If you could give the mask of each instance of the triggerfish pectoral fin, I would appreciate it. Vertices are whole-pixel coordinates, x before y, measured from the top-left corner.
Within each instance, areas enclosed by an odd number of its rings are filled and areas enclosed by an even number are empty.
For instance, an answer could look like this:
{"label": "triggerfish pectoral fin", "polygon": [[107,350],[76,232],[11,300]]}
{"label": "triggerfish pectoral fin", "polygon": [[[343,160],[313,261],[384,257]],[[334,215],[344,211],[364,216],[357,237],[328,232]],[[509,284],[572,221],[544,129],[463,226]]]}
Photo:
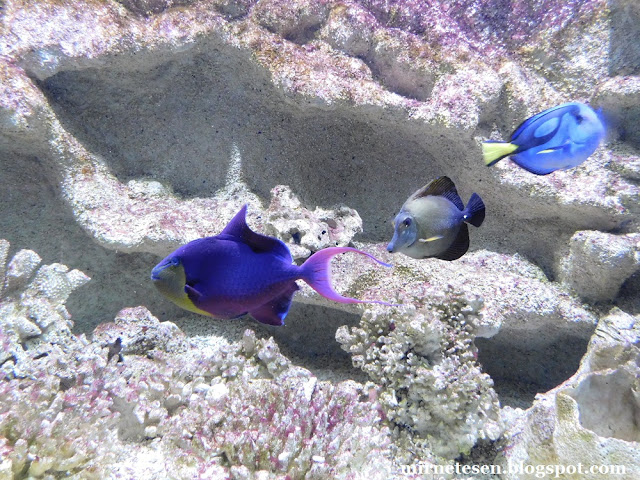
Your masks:
{"label": "triggerfish pectoral fin", "polygon": [[174,302],[178,306],[192,312],[210,316],[209,313],[197,307],[195,302],[196,302],[201,298],[201,294],[194,288],[188,285],[185,285],[184,294],[179,296],[175,296],[170,297]]}
{"label": "triggerfish pectoral fin", "polygon": [[380,264],[387,267],[392,266],[377,259],[373,256],[367,253],[351,247],[329,247],[317,252],[307,259],[301,267],[301,278],[309,284],[314,290],[327,299],[341,303],[375,303],[390,306],[397,306],[386,302],[375,300],[360,300],[342,296],[333,289],[331,285],[330,274],[330,260],[335,255],[347,252],[354,252],[368,257]]}
{"label": "triggerfish pectoral fin", "polygon": [[267,303],[256,309],[248,312],[254,319],[261,323],[276,326],[284,326],[284,320],[290,308],[293,296],[299,288],[295,282],[291,282],[289,289],[279,296],[273,299]]}
{"label": "triggerfish pectoral fin", "polygon": [[519,148],[517,144],[495,141],[482,142],[482,149],[483,159],[487,167],[493,165],[503,158],[509,156]]}

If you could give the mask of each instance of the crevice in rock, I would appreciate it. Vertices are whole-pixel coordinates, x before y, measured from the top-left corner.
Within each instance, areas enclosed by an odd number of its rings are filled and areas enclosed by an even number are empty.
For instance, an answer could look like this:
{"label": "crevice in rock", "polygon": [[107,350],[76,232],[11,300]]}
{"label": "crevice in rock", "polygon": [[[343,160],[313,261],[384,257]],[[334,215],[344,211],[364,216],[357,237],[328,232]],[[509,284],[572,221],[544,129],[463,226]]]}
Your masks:
{"label": "crevice in rock", "polygon": [[[611,76],[620,75],[628,75],[637,74],[640,70],[640,44],[636,41],[630,41],[630,39],[636,39],[640,37],[640,4],[632,0],[609,0],[609,7],[611,10],[611,22],[609,56],[609,73]],[[634,45],[636,48],[629,48]]]}
{"label": "crevice in rock", "polygon": [[494,387],[499,396],[502,406],[519,407],[525,409],[531,406],[536,394],[546,392],[562,383],[576,372],[581,359],[586,352],[587,346],[592,330],[586,329],[582,325],[573,330],[546,325],[539,325],[543,330],[504,329],[490,339],[479,338],[475,340],[478,350],[478,359],[484,370],[494,381]]}
{"label": "crevice in rock", "polygon": [[390,91],[404,97],[422,102],[427,101],[431,95],[436,79],[433,73],[414,71],[408,65],[404,65],[390,54],[385,58],[381,55],[370,55],[363,59],[371,71],[374,78],[382,85]]}
{"label": "crevice in rock", "polygon": [[368,376],[352,365],[351,356],[341,348],[335,338],[336,330],[343,325],[353,326],[358,325],[360,316],[332,308],[310,305],[294,302],[289,313],[286,318],[284,327],[272,327],[256,323],[254,329],[258,332],[263,331],[274,337],[282,353],[295,364],[308,369],[321,380],[340,381],[351,379],[363,383],[368,380]]}
{"label": "crevice in rock", "polygon": [[568,394],[577,401],[580,414],[580,424],[585,428],[590,430],[603,437],[616,438],[631,442],[640,442],[640,395],[638,391],[638,380],[636,374],[624,369],[618,369],[613,372],[605,374],[596,373],[585,378]]}
{"label": "crevice in rock", "polygon": [[0,202],[0,217],[2,221],[2,236],[17,248],[26,248],[38,251],[44,264],[61,263],[84,272],[93,279],[70,297],[66,304],[74,322],[74,333],[90,333],[98,323],[112,321],[117,312],[124,307],[144,304],[156,311],[163,309],[167,302],[154,289],[148,277],[151,269],[159,259],[153,254],[124,254],[102,248],[90,240],[74,219],[71,209],[61,198],[56,187],[51,185],[51,173],[38,158],[0,151],[0,189],[7,201]]}
{"label": "crevice in rock", "polygon": [[[306,207],[331,207],[341,203],[355,209],[363,220],[362,241],[387,242],[393,233],[389,223],[410,194],[437,176],[446,175],[453,179],[465,199],[474,191],[481,195],[487,206],[487,224],[473,233],[472,247],[525,255],[548,270],[553,268],[553,254],[576,229],[611,229],[612,219],[602,208],[570,205],[558,210],[548,197],[520,195],[516,187],[505,187],[492,169],[476,167],[481,161],[479,148],[469,132],[436,124],[407,120],[405,113],[377,107],[346,104],[322,105],[301,96],[287,96],[272,81],[267,70],[254,63],[249,52],[225,45],[219,38],[207,37],[199,40],[189,51],[170,52],[141,51],[134,56],[104,58],[92,68],[62,71],[40,83],[64,127],[108,166],[121,182],[148,178],[163,183],[183,198],[212,197],[224,186],[231,153],[235,147],[242,160],[242,175],[249,189],[266,201],[274,185],[289,185]],[[497,111],[481,115],[483,126],[497,116]]]}
{"label": "crevice in rock", "polygon": [[197,0],[115,0],[130,11],[136,14],[144,16],[149,16],[161,13],[173,7],[190,5]]}
{"label": "crevice in rock", "polygon": [[627,279],[620,289],[618,296],[615,301],[615,305],[622,309],[624,311],[632,315],[640,315],[640,297],[637,295],[640,290],[640,271]]}

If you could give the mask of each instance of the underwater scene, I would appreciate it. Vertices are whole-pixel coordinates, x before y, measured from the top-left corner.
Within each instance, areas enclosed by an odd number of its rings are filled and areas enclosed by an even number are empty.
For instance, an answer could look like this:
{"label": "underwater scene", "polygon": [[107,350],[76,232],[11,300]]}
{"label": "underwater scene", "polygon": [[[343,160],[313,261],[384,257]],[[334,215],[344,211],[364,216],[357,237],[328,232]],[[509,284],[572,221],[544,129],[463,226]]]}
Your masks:
{"label": "underwater scene", "polygon": [[0,0],[0,479],[235,480],[523,480],[544,479],[631,480],[640,479],[640,1],[631,0]]}

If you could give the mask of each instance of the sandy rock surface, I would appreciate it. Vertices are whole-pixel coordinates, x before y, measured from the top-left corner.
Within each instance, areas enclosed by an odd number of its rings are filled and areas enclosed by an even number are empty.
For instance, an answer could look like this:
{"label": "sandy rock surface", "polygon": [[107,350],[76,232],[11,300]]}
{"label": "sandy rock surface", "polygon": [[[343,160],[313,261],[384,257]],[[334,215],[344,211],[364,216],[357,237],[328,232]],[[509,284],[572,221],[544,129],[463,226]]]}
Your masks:
{"label": "sandy rock surface", "polygon": [[[0,192],[0,319],[0,479],[23,474],[38,479],[68,471],[74,477],[111,472],[122,478],[191,478],[196,473],[213,478],[392,478],[413,462],[446,462],[618,463],[637,469],[637,351],[640,145],[640,10],[634,0],[530,1],[463,0],[426,2],[267,0],[78,0],[74,2],[7,0],[0,7]],[[250,227],[285,241],[299,264],[313,251],[333,245],[354,245],[395,266],[388,269],[353,254],[333,261],[333,284],[346,295],[394,302],[397,307],[347,306],[330,303],[303,284],[283,329],[264,327],[244,318],[225,323],[181,312],[152,288],[149,269],[178,246],[199,237],[217,234],[246,202]],[[507,138],[522,119],[570,99],[600,107],[608,128],[606,140],[585,163],[574,169],[535,177],[506,159],[490,169],[482,164],[480,142]],[[393,231],[390,222],[408,195],[440,174],[452,178],[464,200],[477,191],[488,207],[484,225],[471,229],[471,251],[458,261],[414,260],[384,251]],[[27,397],[38,408],[20,409]],[[358,449],[364,438],[374,447]]]}

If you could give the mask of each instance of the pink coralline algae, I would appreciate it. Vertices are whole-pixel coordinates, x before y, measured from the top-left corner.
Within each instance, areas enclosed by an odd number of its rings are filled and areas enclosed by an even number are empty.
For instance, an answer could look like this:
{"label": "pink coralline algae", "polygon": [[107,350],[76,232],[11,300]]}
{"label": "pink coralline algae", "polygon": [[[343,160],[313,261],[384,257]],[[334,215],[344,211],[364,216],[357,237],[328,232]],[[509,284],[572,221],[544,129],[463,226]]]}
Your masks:
{"label": "pink coralline algae", "polygon": [[[51,274],[45,265],[28,283],[40,260],[34,252],[21,251],[7,264],[0,262],[3,290],[0,323],[0,343],[3,349],[0,389],[0,478],[47,478],[62,474],[96,479],[107,478],[117,470],[125,478],[250,478],[255,473],[275,479],[300,478],[335,478],[360,472],[351,478],[387,478],[392,468],[390,452],[391,437],[379,404],[371,399],[360,384],[348,381],[335,384],[319,380],[306,369],[294,366],[281,353],[273,339],[260,339],[249,329],[238,343],[199,344],[190,340],[171,322],[160,322],[143,307],[121,310],[114,323],[99,325],[91,339],[70,333],[71,319],[57,312],[65,312],[64,303],[72,288],[79,286],[86,277],[59,264]],[[39,286],[35,298],[41,305],[35,326],[28,332],[16,329],[18,313],[32,306],[34,283]],[[7,258],[8,242],[0,241],[0,257]],[[139,458],[153,458],[153,469]]]}
{"label": "pink coralline algae", "polygon": [[572,21],[602,5],[600,0],[559,2],[555,0],[517,1],[473,0],[437,1],[404,0],[364,0],[360,2],[373,13],[378,21],[387,27],[398,28],[427,38],[431,41],[444,47],[468,43],[475,49],[489,53],[490,48],[503,48],[507,51],[523,47],[538,35],[560,29]]}
{"label": "pink coralline algae", "polygon": [[[282,375],[274,381],[255,380],[248,384],[237,382],[227,388],[221,385],[214,386],[215,392],[208,397],[210,401],[190,404],[191,413],[200,419],[189,426],[193,436],[191,444],[195,454],[204,459],[212,459],[212,447],[221,452],[232,465],[242,466],[250,471],[269,471],[292,478],[334,478],[349,471],[359,473],[363,479],[366,473],[389,471],[391,466],[390,460],[384,456],[390,445],[389,431],[380,425],[383,417],[375,405],[366,400],[358,400],[363,393],[358,384],[346,382],[333,386],[305,375]],[[179,430],[171,420],[162,426],[171,432]]]}
{"label": "pink coralline algae", "polygon": [[[92,478],[102,478],[115,468],[124,470],[134,478],[189,478],[197,472],[214,470],[225,479],[232,472],[271,472],[271,478],[325,478],[372,468],[390,472],[389,430],[381,424],[381,410],[363,396],[359,386],[348,382],[335,385],[319,381],[306,370],[289,366],[272,341],[257,340],[251,331],[245,335],[244,347],[211,353],[193,348],[181,355],[168,355],[158,349],[148,358],[125,353],[120,361],[114,357],[107,363],[107,348],[97,343],[80,342],[32,363],[30,377],[5,380],[0,385],[0,446],[5,454],[1,472],[37,477],[57,472],[76,473]],[[147,452],[165,467],[153,477],[148,477],[142,466],[135,467],[135,456]]]}
{"label": "pink coralline algae", "polygon": [[[518,438],[502,436],[504,424],[562,399],[552,391],[541,402],[533,398],[568,379],[608,304],[637,313],[640,156],[638,0],[402,0],[49,0],[4,0],[0,9],[0,155],[1,226],[14,244],[35,243],[9,257],[9,244],[0,240],[0,478],[207,478],[259,480],[340,478],[373,480],[393,478],[399,465],[421,459],[443,462]],[[196,238],[217,234],[244,202],[250,204],[250,227],[286,241],[297,261],[324,247],[355,242],[395,266],[382,272],[346,256],[333,261],[335,289],[357,298],[391,298],[402,307],[335,310],[304,285],[296,296],[298,317],[277,333],[244,331],[243,320],[207,323],[202,336],[185,334],[199,319],[178,316],[150,294],[145,283],[155,259]],[[473,250],[455,263],[392,257],[383,249],[393,230],[388,222],[409,193],[439,175],[450,175],[462,193],[479,192],[487,205],[486,227],[478,231]],[[488,170],[481,162],[481,142],[506,138],[525,117],[572,99],[603,108],[610,132],[604,144],[580,167],[537,178],[505,161]],[[537,435],[551,423],[531,423],[535,449],[514,449],[517,458],[569,459],[583,462],[604,450],[570,427],[559,451]],[[334,348],[346,374],[329,362],[328,383],[283,355],[295,343],[303,365],[316,368],[314,353]],[[89,280],[81,271],[96,272],[92,296],[66,298]],[[103,319],[93,311],[97,302],[111,313]],[[593,406],[588,387],[576,400]],[[40,260],[61,258],[76,270]],[[633,405],[627,402],[622,419],[633,418]],[[129,289],[127,304],[117,293]]]}

